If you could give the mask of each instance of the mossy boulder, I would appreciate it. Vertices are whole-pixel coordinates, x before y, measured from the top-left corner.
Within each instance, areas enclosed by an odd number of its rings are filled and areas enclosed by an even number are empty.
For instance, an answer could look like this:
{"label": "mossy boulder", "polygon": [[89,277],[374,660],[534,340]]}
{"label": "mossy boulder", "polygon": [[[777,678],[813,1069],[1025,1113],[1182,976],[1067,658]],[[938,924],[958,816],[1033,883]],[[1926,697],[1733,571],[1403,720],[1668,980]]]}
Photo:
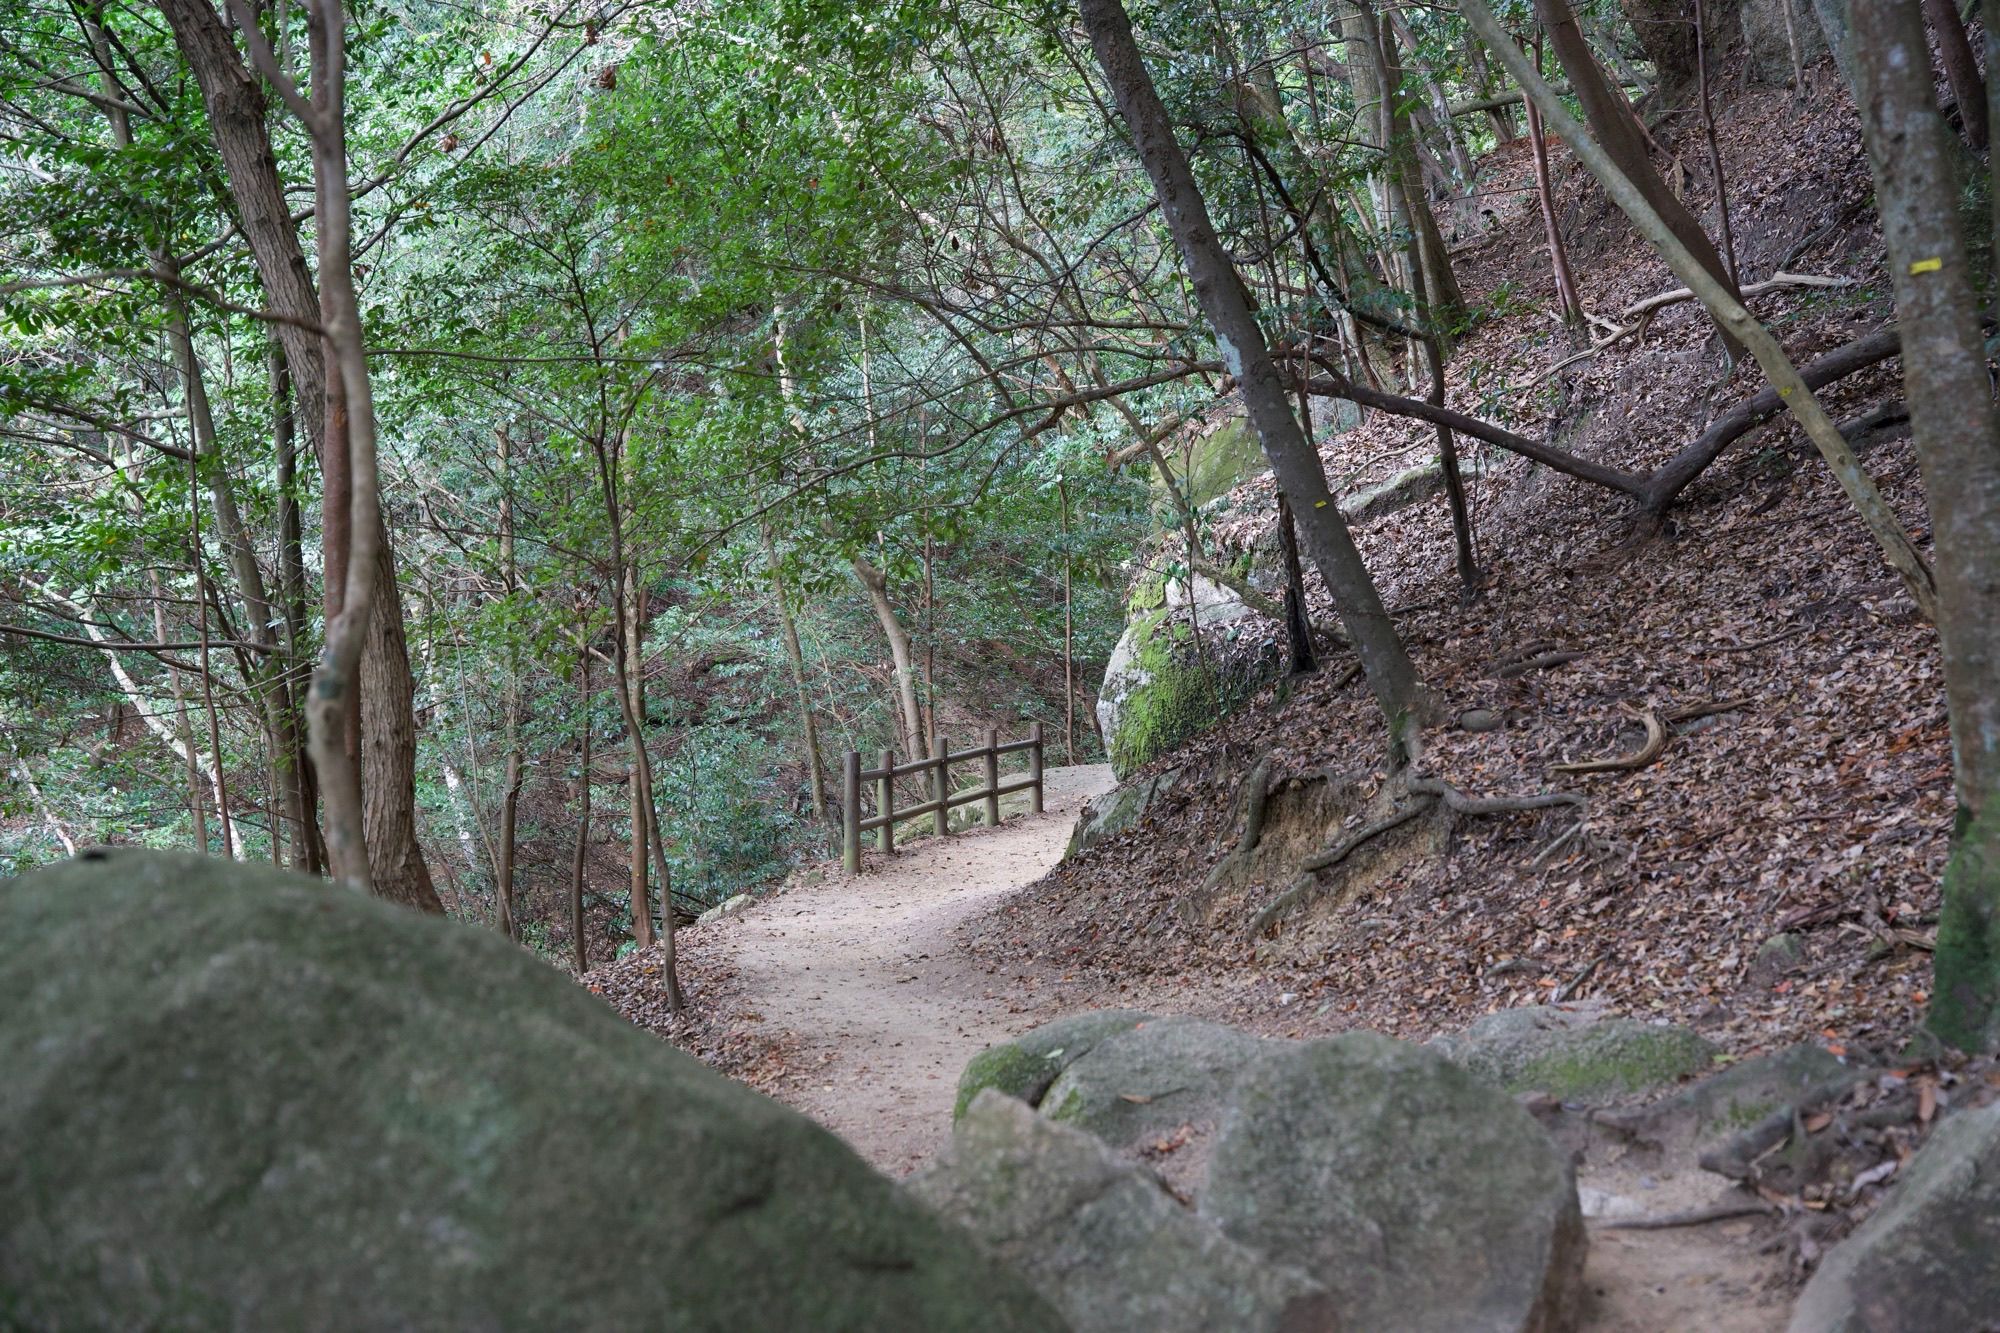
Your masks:
{"label": "mossy boulder", "polygon": [[1718,1050],[1709,1042],[1687,1029],[1546,1006],[1533,1006],[1500,1011],[1481,1018],[1461,1034],[1439,1038],[1433,1045],[1445,1056],[1508,1092],[1540,1091],[1565,1100],[1611,1098],[1658,1089],[1710,1069]]}
{"label": "mossy boulder", "polygon": [[1868,1069],[1850,1065],[1815,1043],[1803,1043],[1738,1062],[1686,1086],[1647,1108],[1643,1119],[1627,1122],[1646,1126],[1649,1136],[1662,1142],[1684,1141],[1701,1150],[1720,1144],[1779,1110],[1819,1100],[1868,1078]]}
{"label": "mossy boulder", "polygon": [[424,916],[298,875],[181,855],[111,850],[0,884],[0,1201],[0,1327],[215,1329],[1050,1329],[1061,1321],[1030,1289],[875,1173],[829,1133],[639,1031],[571,981],[491,931]]}
{"label": "mossy boulder", "polygon": [[[1191,591],[1185,584],[1167,583],[1161,608],[1133,614],[1111,656],[1099,693],[1098,718],[1115,773],[1122,779],[1203,732],[1242,705],[1277,674],[1283,664],[1276,625],[1261,621],[1234,591],[1197,576]],[[1199,620],[1200,645],[1191,622]]]}
{"label": "mossy boulder", "polygon": [[[1243,483],[1269,471],[1269,464],[1247,417],[1233,416],[1226,419],[1192,445],[1185,460],[1179,453],[1169,453],[1168,461],[1186,499],[1198,509],[1217,500]],[[1163,485],[1157,495],[1163,509],[1171,505]],[[1165,527],[1179,523],[1178,514],[1163,517]]]}
{"label": "mossy boulder", "polygon": [[953,1118],[960,1119],[980,1092],[989,1087],[1032,1106],[1037,1105],[1051,1084],[1069,1066],[1104,1039],[1151,1021],[1152,1015],[1135,1010],[1091,1010],[1071,1015],[1034,1029],[1013,1040],[988,1046],[969,1061],[959,1080]]}

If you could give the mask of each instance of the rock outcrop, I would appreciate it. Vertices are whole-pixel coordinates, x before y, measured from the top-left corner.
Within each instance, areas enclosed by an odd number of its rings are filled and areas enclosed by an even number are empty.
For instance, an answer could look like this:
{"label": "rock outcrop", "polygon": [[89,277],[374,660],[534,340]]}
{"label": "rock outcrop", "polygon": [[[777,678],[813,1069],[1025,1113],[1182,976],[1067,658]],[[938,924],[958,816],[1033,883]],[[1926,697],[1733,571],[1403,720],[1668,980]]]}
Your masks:
{"label": "rock outcrop", "polygon": [[946,1157],[910,1182],[915,1195],[973,1232],[995,1256],[1017,1269],[1041,1290],[1078,1333],[1256,1331],[1299,1333],[1340,1327],[1329,1292],[1304,1274],[1228,1239],[1168,1194],[1150,1172],[1123,1159],[1094,1137],[1038,1117],[1026,1104],[989,1089],[981,1092],[959,1122]]}
{"label": "rock outcrop", "polygon": [[1016,1039],[986,1047],[969,1062],[958,1083],[953,1119],[959,1119],[982,1091],[991,1088],[1030,1105],[1037,1105],[1060,1074],[1103,1040],[1152,1021],[1152,1014],[1129,1010],[1094,1010],[1070,1015],[1037,1028]]}
{"label": "rock outcrop", "polygon": [[[1191,1019],[1158,1019],[1100,1036],[1039,1095],[1039,1118],[983,1086],[961,1121],[951,1157],[917,1191],[1017,1265],[1078,1328],[1184,1327],[1147,1307],[1144,1288],[1178,1279],[1211,1327],[1316,1327],[1329,1309],[1341,1328],[1462,1333],[1560,1333],[1578,1317],[1584,1240],[1577,1190],[1567,1157],[1514,1098],[1429,1049],[1362,1032],[1316,1042],[1271,1040]],[[1235,1278],[1243,1305],[1225,1317],[1213,1293],[1248,1254],[1260,1279]],[[1013,1045],[1040,1049],[1040,1028]]]}
{"label": "rock outcrop", "polygon": [[1582,1100],[1645,1092],[1710,1069],[1717,1050],[1703,1038],[1685,1029],[1602,1015],[1590,1007],[1565,1008],[1550,1005],[1519,1007],[1485,1015],[1462,1033],[1439,1038],[1431,1044],[1443,1055],[1508,1092],[1540,1091],[1559,1098]]}
{"label": "rock outcrop", "polygon": [[1791,1333],[1931,1333],[1935,1331],[1989,1329],[2000,1316],[2000,1149],[2000,1103],[1950,1116],[1917,1154],[1888,1200],[1852,1236],[1831,1250],[1801,1294],[1790,1325]]}
{"label": "rock outcrop", "polygon": [[0,1182],[0,1326],[57,1329],[1054,1329],[1060,1318],[1022,1282],[867,1167],[831,1134],[633,1028],[571,981],[498,936],[281,872],[180,855],[111,850],[0,885]]}

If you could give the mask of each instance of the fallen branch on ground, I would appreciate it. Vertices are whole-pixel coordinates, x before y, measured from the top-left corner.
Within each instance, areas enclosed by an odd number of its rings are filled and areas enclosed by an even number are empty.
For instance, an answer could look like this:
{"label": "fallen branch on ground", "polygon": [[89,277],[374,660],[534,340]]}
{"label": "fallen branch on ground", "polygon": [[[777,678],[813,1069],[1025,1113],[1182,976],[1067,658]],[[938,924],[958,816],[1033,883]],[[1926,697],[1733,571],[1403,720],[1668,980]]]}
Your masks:
{"label": "fallen branch on ground", "polygon": [[1496,670],[1494,674],[1497,679],[1510,679],[1573,662],[1588,656],[1587,650],[1555,650],[1512,661]]}

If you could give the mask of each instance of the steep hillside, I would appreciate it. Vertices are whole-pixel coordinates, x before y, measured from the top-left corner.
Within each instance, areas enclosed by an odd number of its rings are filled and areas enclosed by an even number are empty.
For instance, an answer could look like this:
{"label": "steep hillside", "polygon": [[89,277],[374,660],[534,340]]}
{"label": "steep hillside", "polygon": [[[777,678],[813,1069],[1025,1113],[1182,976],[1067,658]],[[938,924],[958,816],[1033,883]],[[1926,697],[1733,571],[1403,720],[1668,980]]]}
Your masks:
{"label": "steep hillside", "polygon": [[[1461,601],[1442,498],[1363,526],[1356,536],[1448,723],[1430,734],[1421,767],[1474,799],[1569,791],[1585,806],[1413,822],[1370,842],[1296,894],[1296,911],[1266,912],[1296,882],[1300,859],[1383,814],[1383,727],[1348,655],[1329,644],[1319,674],[1266,690],[1249,707],[1138,776],[1180,775],[1136,828],[1092,846],[970,932],[974,948],[1008,973],[1038,966],[1093,973],[1114,991],[1137,977],[1177,979],[1194,1007],[1249,1012],[1288,1032],[1363,1026],[1415,1036],[1454,1026],[1473,1013],[1541,998],[1603,996],[1635,1012],[1675,1016],[1738,1048],[1811,1034],[1836,1043],[1894,1042],[1918,1014],[1952,810],[1946,723],[1932,628],[1921,622],[1817,455],[1782,418],[1730,447],[1654,531],[1626,498],[1497,451],[1470,489],[1482,579],[1476,601]],[[1462,281],[1486,316],[1453,360],[1452,405],[1592,460],[1641,473],[1656,466],[1763,383],[1754,364],[1729,370],[1697,306],[1670,304],[1638,335],[1581,358],[1547,311],[1553,292],[1525,144],[1483,163],[1491,230],[1453,253]],[[1886,325],[1890,313],[1858,124],[1828,65],[1800,105],[1785,90],[1738,90],[1719,119],[1739,265],[1746,283],[1784,271],[1851,280],[1851,285],[1774,291],[1750,302],[1801,363]],[[1558,206],[1587,309],[1605,319],[1677,284],[1558,147]],[[1926,545],[1920,477],[1898,421],[1894,360],[1843,380],[1823,395],[1903,521]],[[1376,412],[1358,429],[1321,441],[1322,459],[1344,494],[1392,474],[1432,448],[1430,428]],[[1238,836],[1244,775],[1268,758],[1271,824],[1260,856],[1206,891],[1204,881]],[[1691,116],[1654,128],[1690,201],[1713,218],[1714,189]],[[1273,519],[1269,477],[1240,487],[1213,526],[1223,540],[1246,548]],[[1639,752],[1646,710],[1662,721],[1668,742],[1657,760],[1616,772],[1560,774],[1552,766]]]}

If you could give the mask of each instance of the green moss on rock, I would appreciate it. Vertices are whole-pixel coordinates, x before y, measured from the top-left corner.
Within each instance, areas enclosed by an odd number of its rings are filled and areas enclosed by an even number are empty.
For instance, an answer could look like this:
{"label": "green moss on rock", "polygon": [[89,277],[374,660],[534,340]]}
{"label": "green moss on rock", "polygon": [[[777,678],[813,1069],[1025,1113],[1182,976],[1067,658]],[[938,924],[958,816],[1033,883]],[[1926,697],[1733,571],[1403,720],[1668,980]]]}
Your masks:
{"label": "green moss on rock", "polygon": [[1111,758],[1115,773],[1128,775],[1214,725],[1235,703],[1223,679],[1213,668],[1192,659],[1189,632],[1177,626],[1162,632],[1166,614],[1159,612],[1140,624],[1136,638],[1142,683],[1123,700],[1117,727],[1111,739]]}
{"label": "green moss on rock", "polygon": [[954,1109],[954,1122],[963,1116],[979,1093],[989,1087],[1034,1106],[1063,1071],[1100,1041],[1149,1021],[1152,1016],[1136,1010],[1088,1010],[1061,1018],[1030,1031],[1015,1040],[987,1047],[969,1061],[959,1080]]}
{"label": "green moss on rock", "polygon": [[1511,1092],[1542,1091],[1564,1099],[1580,1100],[1641,1092],[1668,1085],[1711,1068],[1717,1048],[1688,1029],[1592,1015],[1548,1006],[1533,1006],[1501,1011],[1482,1018],[1462,1034],[1441,1038],[1435,1044],[1444,1054],[1477,1075]]}

